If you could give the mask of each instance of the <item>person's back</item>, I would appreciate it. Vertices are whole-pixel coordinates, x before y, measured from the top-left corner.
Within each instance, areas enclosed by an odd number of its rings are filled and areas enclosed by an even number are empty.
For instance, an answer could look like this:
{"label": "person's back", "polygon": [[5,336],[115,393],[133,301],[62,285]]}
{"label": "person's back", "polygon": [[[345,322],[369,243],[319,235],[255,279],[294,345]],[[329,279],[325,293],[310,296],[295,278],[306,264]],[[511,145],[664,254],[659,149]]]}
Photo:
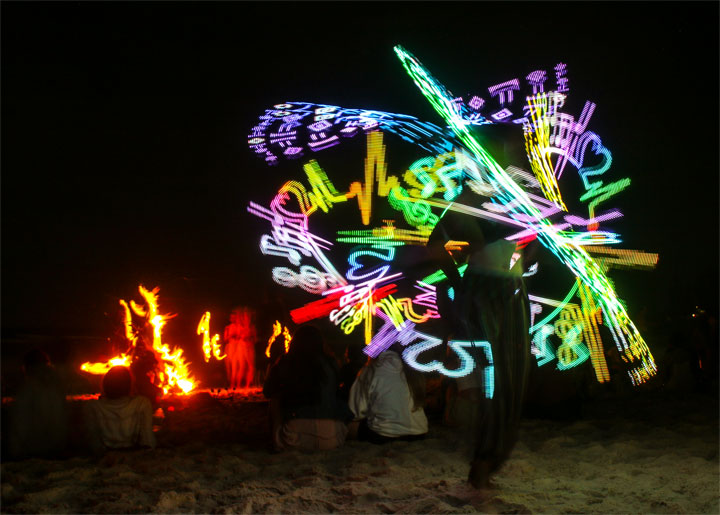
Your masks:
{"label": "person's back", "polygon": [[131,396],[132,377],[129,370],[125,367],[113,367],[105,376],[103,380],[103,394],[100,398],[89,405],[90,431],[96,447],[100,444],[107,449],[117,449],[137,447],[155,447],[156,443],[154,434],[152,430],[152,405],[149,399],[141,395]]}
{"label": "person's back", "polygon": [[321,333],[313,326],[303,326],[295,334],[288,354],[283,356],[269,371],[263,390],[264,395],[270,399],[272,429],[274,447],[278,450],[294,447],[308,449],[331,449],[343,444],[347,431],[344,421],[351,415],[346,405],[339,399],[337,371],[329,357],[324,354]]}
{"label": "person's back", "polygon": [[422,436],[428,432],[428,422],[422,405],[410,386],[401,357],[395,350],[388,350],[379,355],[375,360],[361,371],[351,389],[349,405],[357,420],[362,420],[357,438],[381,442],[385,439]]}
{"label": "person's back", "polygon": [[64,391],[58,375],[45,352],[34,350],[27,353],[24,359],[25,380],[16,397],[9,413],[8,456],[13,459],[20,459],[30,457],[51,457],[59,455],[66,449],[68,433],[68,413]]}

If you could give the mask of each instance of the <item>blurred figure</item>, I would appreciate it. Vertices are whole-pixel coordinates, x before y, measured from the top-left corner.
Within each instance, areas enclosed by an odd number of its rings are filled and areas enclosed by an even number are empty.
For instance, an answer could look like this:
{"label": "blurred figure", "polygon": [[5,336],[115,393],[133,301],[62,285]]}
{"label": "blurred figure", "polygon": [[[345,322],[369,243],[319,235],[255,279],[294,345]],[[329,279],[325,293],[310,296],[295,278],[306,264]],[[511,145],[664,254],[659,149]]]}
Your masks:
{"label": "blurred figure", "polygon": [[[475,384],[468,384],[469,402],[465,405],[476,412],[472,415],[464,413],[471,426],[475,424],[475,449],[468,480],[477,488],[487,487],[491,476],[508,457],[516,441],[530,363],[529,314],[529,302],[523,278],[523,260],[514,243],[503,239],[504,231],[496,223],[448,210],[436,225],[428,241],[429,252],[435,257],[448,279],[445,292],[438,288],[438,306],[445,324],[446,341],[454,332],[454,339],[488,341],[492,351],[494,379],[494,392],[492,398],[477,395],[484,378],[478,377]],[[455,201],[460,204],[474,205],[478,199],[467,186]],[[484,367],[479,361],[472,374],[481,375]],[[457,269],[464,264],[468,265],[462,276]]]}
{"label": "blurred figure", "polygon": [[255,355],[256,331],[253,323],[251,311],[247,308],[237,307],[230,313],[230,324],[224,329],[225,352],[227,356],[225,361],[228,380],[232,389],[249,387],[253,384],[255,369]]}
{"label": "blurred figure", "polygon": [[131,396],[133,384],[132,374],[127,367],[117,366],[110,369],[105,375],[102,382],[103,394],[99,399],[88,403],[86,415],[88,428],[89,445],[93,451],[98,452],[108,449],[123,449],[139,447],[155,448],[156,444],[155,436],[152,429],[152,406],[150,400],[143,395]]}
{"label": "blurred figure", "polygon": [[[476,435],[479,429],[485,397],[484,379],[478,373],[473,373],[454,379],[448,378],[445,394],[445,402],[443,417],[443,423],[448,426],[462,429],[465,434]],[[475,361],[477,367],[482,367],[484,356],[477,352],[475,348],[467,349]],[[446,363],[450,363],[449,369],[457,368],[460,364],[458,358],[454,355],[446,357]]]}
{"label": "blurred figure", "polygon": [[270,401],[271,430],[274,450],[279,451],[290,448],[297,448],[309,450],[319,449],[323,450],[336,448],[343,445],[347,434],[346,422],[352,416],[346,404],[339,399],[338,384],[338,373],[332,358],[326,354],[321,332],[315,327],[307,325],[299,328],[294,336],[288,353],[284,355],[270,368],[263,392]]}
{"label": "blurred figure", "polygon": [[43,457],[47,458],[60,457],[67,447],[69,423],[65,392],[58,375],[47,354],[35,348],[24,355],[23,363],[24,381],[9,411],[8,438],[7,456],[12,459],[21,459],[33,457]]}
{"label": "blurred figure", "polygon": [[361,370],[350,391],[349,405],[357,425],[357,438],[362,441],[381,444],[397,440],[414,440],[424,437],[428,430],[428,422],[424,411],[425,395],[425,379],[424,375],[408,366],[401,358],[403,347],[397,343],[370,362]]}

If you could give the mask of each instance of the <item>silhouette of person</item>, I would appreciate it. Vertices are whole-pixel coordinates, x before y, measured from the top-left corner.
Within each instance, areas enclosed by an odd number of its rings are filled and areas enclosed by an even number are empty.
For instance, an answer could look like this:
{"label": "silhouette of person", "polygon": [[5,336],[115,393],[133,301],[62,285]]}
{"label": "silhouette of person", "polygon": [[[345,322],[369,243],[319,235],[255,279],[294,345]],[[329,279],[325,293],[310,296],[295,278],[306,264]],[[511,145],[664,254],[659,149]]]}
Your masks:
{"label": "silhouette of person", "polygon": [[225,360],[227,375],[231,389],[251,387],[254,379],[255,365],[255,354],[256,332],[251,311],[247,308],[237,307],[230,313],[230,324],[225,327],[224,334],[224,339],[226,343],[225,352],[227,356]]}

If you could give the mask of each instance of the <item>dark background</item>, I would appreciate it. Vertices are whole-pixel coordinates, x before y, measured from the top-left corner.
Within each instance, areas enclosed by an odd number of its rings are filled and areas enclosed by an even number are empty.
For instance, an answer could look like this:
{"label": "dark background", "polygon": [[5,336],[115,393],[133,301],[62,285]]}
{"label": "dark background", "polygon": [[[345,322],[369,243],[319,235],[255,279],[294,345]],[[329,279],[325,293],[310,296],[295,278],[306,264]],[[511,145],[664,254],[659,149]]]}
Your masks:
{"label": "dark background", "polygon": [[[717,2],[508,3],[468,2],[130,3],[2,2],[2,306],[3,355],[24,334],[106,338],[113,327],[118,298],[139,300],[137,285],[160,286],[161,311],[179,313],[175,326],[190,336],[205,309],[217,314],[211,330],[221,332],[231,306],[256,303],[271,286],[269,261],[261,256],[256,246],[266,225],[245,211],[249,199],[264,203],[298,166],[269,168],[248,150],[245,138],[263,110],[277,103],[297,100],[410,114],[441,124],[393,54],[392,45],[401,44],[416,55],[454,94],[463,95],[561,61],[567,63],[572,98],[581,105],[587,99],[598,104],[590,125],[613,154],[613,178],[632,177],[632,186],[611,201],[626,214],[616,228],[625,237],[622,247],[660,253],[656,271],[612,272],[620,296],[627,299],[631,316],[644,306],[657,321],[690,313],[696,304],[716,314],[718,302],[718,10]],[[350,162],[362,162],[360,146]]]}

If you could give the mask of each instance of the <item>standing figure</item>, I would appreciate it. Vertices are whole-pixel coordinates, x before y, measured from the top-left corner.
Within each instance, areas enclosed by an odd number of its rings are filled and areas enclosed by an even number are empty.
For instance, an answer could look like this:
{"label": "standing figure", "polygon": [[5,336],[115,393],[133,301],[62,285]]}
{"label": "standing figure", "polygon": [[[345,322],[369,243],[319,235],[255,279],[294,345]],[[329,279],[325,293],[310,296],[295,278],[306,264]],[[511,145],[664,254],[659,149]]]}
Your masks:
{"label": "standing figure", "polygon": [[225,361],[228,380],[231,388],[249,388],[253,382],[255,369],[255,353],[256,331],[253,323],[251,311],[247,308],[237,307],[230,313],[230,324],[224,329],[225,352],[227,356]]}
{"label": "standing figure", "polygon": [[[523,260],[514,243],[503,239],[503,233],[496,224],[474,217],[448,211],[434,228],[428,243],[448,279],[448,292],[438,292],[438,305],[447,327],[448,339],[465,340],[489,341],[493,362],[488,362],[477,353],[472,357],[483,366],[477,366],[472,373],[479,377],[465,377],[466,386],[478,391],[480,385],[487,389],[480,371],[489,365],[493,367],[493,395],[476,395],[469,414],[475,433],[475,449],[469,476],[470,483],[477,488],[487,487],[491,477],[509,456],[516,442],[530,361],[529,320],[529,302],[522,275]],[[466,188],[455,202],[471,205],[474,199],[470,191]],[[459,265],[467,265],[463,275],[458,272]]]}

